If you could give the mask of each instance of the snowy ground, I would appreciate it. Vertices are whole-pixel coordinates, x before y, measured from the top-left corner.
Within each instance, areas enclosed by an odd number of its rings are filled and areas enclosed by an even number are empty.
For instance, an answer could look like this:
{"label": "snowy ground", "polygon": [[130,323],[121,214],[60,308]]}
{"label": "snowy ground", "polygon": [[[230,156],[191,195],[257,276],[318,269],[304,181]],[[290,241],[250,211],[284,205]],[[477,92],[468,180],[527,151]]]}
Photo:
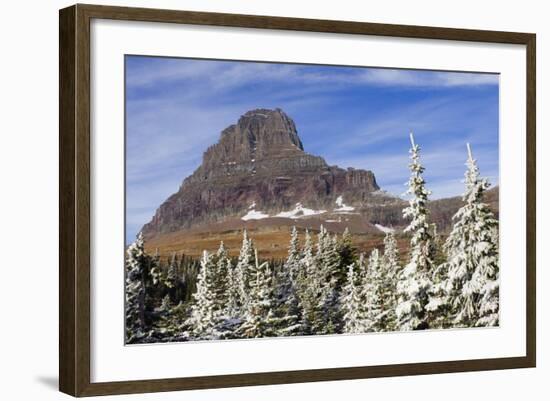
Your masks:
{"label": "snowy ground", "polygon": [[338,207],[339,208],[334,209],[335,214],[336,213],[341,213],[345,214],[351,212],[352,212],[356,209],[354,207],[346,205],[343,200],[343,196],[339,196],[336,200],[335,202]]}
{"label": "snowy ground", "polygon": [[291,218],[295,218],[306,217],[326,213],[326,210],[317,210],[311,209],[304,207],[301,203],[297,203],[294,209],[285,212],[281,212],[276,215],[276,217]]}
{"label": "snowy ground", "polygon": [[251,210],[249,210],[247,214],[241,218],[242,220],[246,221],[251,220],[255,220],[264,219],[270,217],[269,215],[264,213],[260,211],[257,211],[253,209]]}
{"label": "snowy ground", "polygon": [[385,233],[391,233],[395,232],[395,229],[378,224],[375,224],[375,227],[381,231]]}
{"label": "snowy ground", "polygon": [[[339,196],[335,202],[337,207],[330,212],[326,210],[317,210],[305,207],[301,203],[297,203],[292,210],[282,211],[272,216],[264,212],[255,210],[256,202],[254,202],[249,206],[249,210],[245,216],[240,218],[245,221],[252,220],[258,220],[273,217],[295,219],[304,218],[328,213],[343,214],[358,214],[355,211],[355,207],[351,206],[345,204],[342,196]],[[334,220],[327,220],[327,222],[332,221],[336,221]]]}

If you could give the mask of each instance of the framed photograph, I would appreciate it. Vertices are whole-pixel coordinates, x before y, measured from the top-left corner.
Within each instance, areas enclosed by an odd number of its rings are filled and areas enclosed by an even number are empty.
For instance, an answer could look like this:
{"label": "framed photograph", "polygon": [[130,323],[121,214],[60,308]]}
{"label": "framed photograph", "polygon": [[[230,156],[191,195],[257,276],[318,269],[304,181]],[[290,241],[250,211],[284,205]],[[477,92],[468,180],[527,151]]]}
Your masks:
{"label": "framed photograph", "polygon": [[76,5],[60,11],[60,390],[74,396],[85,396],[534,367],[536,359],[535,314],[535,34],[85,5]]}

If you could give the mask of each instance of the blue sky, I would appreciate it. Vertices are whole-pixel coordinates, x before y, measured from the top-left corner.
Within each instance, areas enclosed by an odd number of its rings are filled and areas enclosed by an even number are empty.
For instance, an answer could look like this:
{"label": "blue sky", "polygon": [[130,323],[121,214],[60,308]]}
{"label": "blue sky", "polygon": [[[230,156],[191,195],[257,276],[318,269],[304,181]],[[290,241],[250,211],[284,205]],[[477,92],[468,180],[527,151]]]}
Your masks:
{"label": "blue sky", "polygon": [[171,194],[177,191],[183,179],[192,173],[200,164],[203,151],[218,140],[221,130],[237,121],[240,115],[253,108],[281,108],[294,120],[306,151],[324,157],[329,164],[373,170],[381,188],[398,195],[403,195],[408,177],[409,131],[413,131],[417,142],[422,148],[422,160],[426,168],[425,177],[433,199],[457,195],[462,193],[466,154],[465,142],[470,142],[482,174],[494,184],[498,183],[498,113],[499,95],[498,76],[493,74],[423,71],[390,69],[205,60],[135,56],[126,56],[126,211],[127,241],[131,241],[143,224],[149,221],[157,207]]}

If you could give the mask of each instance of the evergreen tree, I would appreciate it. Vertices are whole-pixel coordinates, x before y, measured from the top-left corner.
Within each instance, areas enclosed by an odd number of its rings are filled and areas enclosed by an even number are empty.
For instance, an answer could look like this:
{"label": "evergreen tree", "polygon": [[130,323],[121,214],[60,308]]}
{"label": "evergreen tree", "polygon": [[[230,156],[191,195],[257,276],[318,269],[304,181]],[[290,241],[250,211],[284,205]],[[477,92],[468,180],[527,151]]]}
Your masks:
{"label": "evergreen tree", "polygon": [[171,299],[172,303],[177,302],[183,299],[183,290],[184,292],[182,277],[180,271],[180,263],[175,252],[173,254],[168,265],[166,276],[163,282],[164,286],[166,287]]}
{"label": "evergreen tree", "polygon": [[168,311],[172,308],[173,304],[172,303],[169,295],[167,294],[162,300],[160,307],[160,310],[163,311]]}
{"label": "evergreen tree", "polygon": [[361,253],[356,263],[357,275],[359,282],[362,283],[367,279],[365,277],[367,273],[367,265],[365,255],[364,253]]}
{"label": "evergreen tree", "polygon": [[277,268],[276,283],[276,314],[279,320],[278,334],[283,336],[300,334],[301,328],[301,314],[297,290],[298,275],[300,267],[300,255],[298,233],[295,227],[293,227],[289,246],[288,255],[286,262]]}
{"label": "evergreen tree", "polygon": [[384,249],[383,262],[391,277],[394,281],[398,276],[400,272],[399,259],[399,252],[396,241],[394,233],[390,231],[391,232],[386,233],[384,240]]}
{"label": "evergreen tree", "polygon": [[156,288],[159,283],[159,259],[157,255],[153,257],[145,253],[143,236],[141,231],[134,242],[127,248],[126,269],[126,276],[125,280],[126,288],[125,294],[126,302],[125,308],[126,314],[126,338],[128,343],[139,342],[150,342],[155,339],[150,337],[155,334],[150,330],[154,319],[152,315],[157,302],[155,295]]}
{"label": "evergreen tree", "polygon": [[144,250],[144,243],[141,231],[134,242],[127,248],[125,290],[126,341],[130,343],[142,339],[145,335],[146,326],[145,315],[145,304],[147,268],[149,262]]}
{"label": "evergreen tree", "polygon": [[396,329],[397,323],[397,317],[395,311],[397,304],[397,279],[401,273],[401,269],[399,263],[399,255],[394,233],[389,231],[384,238],[384,252],[381,263],[380,282],[380,292],[382,300],[382,308],[384,315],[380,317],[379,325],[379,329],[383,331],[392,331]]}
{"label": "evergreen tree", "polygon": [[290,279],[295,282],[299,274],[301,254],[300,256],[299,242],[298,231],[294,225],[291,232],[291,237],[289,245],[288,254],[285,264],[290,275]]}
{"label": "evergreen tree", "polygon": [[363,309],[362,313],[363,323],[363,330],[366,332],[377,331],[381,331],[383,323],[381,321],[383,311],[382,304],[382,286],[381,261],[378,249],[374,248],[371,252],[368,262],[366,273],[363,277],[362,288],[362,299]]}
{"label": "evergreen tree", "polygon": [[429,301],[425,308],[430,328],[440,329],[447,328],[452,326],[451,313],[447,288],[448,282],[448,264],[442,263],[434,269],[432,276],[432,285],[428,292],[429,296]]}
{"label": "evergreen tree", "polygon": [[364,326],[362,310],[362,296],[360,288],[356,285],[358,284],[357,274],[352,263],[348,267],[347,278],[342,293],[342,301],[341,301],[343,316],[343,333],[364,333]]}
{"label": "evergreen tree", "polygon": [[481,290],[481,296],[479,308],[479,319],[476,321],[475,326],[499,326],[499,285],[498,272],[495,279],[487,279],[485,284]]}
{"label": "evergreen tree", "polygon": [[173,330],[170,313],[173,306],[168,293],[162,299],[160,306],[155,310],[159,317],[156,322],[154,331],[157,337],[161,340],[169,340],[173,333]]}
{"label": "evergreen tree", "polygon": [[428,197],[430,193],[426,188],[423,176],[424,168],[420,162],[420,148],[414,141],[412,132],[410,136],[411,144],[411,161],[410,168],[411,174],[408,184],[408,192],[412,197],[409,202],[409,206],[403,210],[404,217],[412,219],[404,231],[411,234],[410,247],[410,257],[409,262],[401,272],[397,287],[399,299],[396,311],[398,322],[398,329],[403,330],[423,329],[428,328],[428,323],[425,308],[429,300],[428,295],[432,285],[431,281],[434,253],[432,231],[428,219]]}
{"label": "evergreen tree", "polygon": [[337,238],[331,236],[325,228],[321,225],[317,240],[317,253],[315,259],[318,270],[315,274],[319,276],[316,280],[320,283],[319,288],[320,292],[317,299],[317,306],[315,309],[313,325],[315,334],[331,334],[336,332],[340,325],[340,321],[338,299],[338,276],[340,264],[340,256],[338,252],[338,243]]}
{"label": "evergreen tree", "polygon": [[446,256],[443,247],[442,236],[439,234],[436,223],[432,223],[432,245],[434,257],[433,261],[435,266],[443,264],[446,260]]}
{"label": "evergreen tree", "polygon": [[215,271],[216,267],[214,263],[213,256],[204,250],[200,263],[200,271],[197,279],[197,290],[193,295],[194,303],[191,310],[191,320],[193,327],[193,333],[195,337],[203,339],[212,338],[215,334],[215,327],[217,323],[215,296]]}
{"label": "evergreen tree", "polygon": [[318,326],[315,322],[322,293],[322,276],[320,271],[317,266],[317,260],[313,253],[313,246],[311,236],[306,229],[304,244],[297,283],[297,288],[300,308],[302,312],[302,319],[301,323],[304,334],[316,334]]}
{"label": "evergreen tree", "polygon": [[347,276],[345,275],[349,273],[348,269],[349,265],[354,264],[356,257],[356,250],[352,242],[352,237],[348,228],[346,227],[339,243],[340,265],[341,263],[340,275],[339,279],[340,283],[346,281]]}
{"label": "evergreen tree", "polygon": [[155,331],[158,338],[163,342],[170,341],[187,341],[189,338],[188,334],[183,330],[188,320],[188,308],[186,308],[182,302],[174,306],[169,297],[165,296],[159,308],[160,317],[156,323]]}
{"label": "evergreen tree", "polygon": [[243,240],[237,264],[235,268],[236,270],[235,274],[236,284],[239,294],[239,305],[243,311],[246,310],[249,294],[249,284],[251,277],[251,273],[254,268],[254,249],[252,241],[248,236],[247,231],[244,229],[243,236]]}
{"label": "evergreen tree", "polygon": [[278,320],[273,311],[273,289],[271,284],[272,276],[268,263],[264,262],[260,264],[257,255],[257,251],[255,251],[254,264],[251,272],[249,285],[250,293],[248,299],[245,320],[239,329],[242,337],[248,338],[253,338],[273,336],[277,333]]}
{"label": "evergreen tree", "polygon": [[472,156],[471,150],[468,143],[468,159],[466,163],[467,169],[465,176],[465,191],[463,197],[464,204],[453,217],[454,223],[453,228],[444,246],[448,256],[448,261],[444,267],[448,272],[448,277],[445,283],[447,296],[446,303],[453,316],[453,325],[463,327],[494,325],[498,325],[499,293],[499,273],[498,236],[498,222],[489,208],[483,201],[483,195],[490,185],[486,179],[480,177],[476,161]]}
{"label": "evergreen tree", "polygon": [[276,288],[275,293],[278,305],[284,305],[292,294],[293,290],[293,282],[295,282],[297,278],[299,267],[300,255],[297,230],[293,226],[288,252],[288,256],[284,264],[276,267],[275,271],[276,275],[275,280],[275,286]]}
{"label": "evergreen tree", "polygon": [[198,273],[200,272],[200,261],[190,257],[182,255],[178,262],[178,268],[180,279],[180,284],[174,299],[174,303],[181,301],[185,304],[191,303],[193,299],[193,295],[196,291],[196,285]]}
{"label": "evergreen tree", "polygon": [[149,265],[149,274],[153,284],[156,285],[162,283],[166,280],[165,274],[163,272],[160,267],[161,266],[159,250],[156,247],[155,253],[152,257],[148,257]]}
{"label": "evergreen tree", "polygon": [[165,282],[165,285],[169,288],[174,288],[177,286],[179,279],[178,265],[176,255],[174,252],[168,266]]}
{"label": "evergreen tree", "polygon": [[218,311],[222,311],[227,303],[227,299],[228,271],[228,253],[222,240],[216,254],[215,260],[216,266],[214,278],[215,282],[215,298],[216,308]]}
{"label": "evergreen tree", "polygon": [[226,288],[226,292],[224,297],[226,300],[225,309],[224,307],[223,314],[227,317],[238,318],[241,310],[239,304],[240,306],[240,293],[237,278],[237,270],[233,267],[230,259],[228,258],[226,261],[226,279],[227,283]]}
{"label": "evergreen tree", "polygon": [[218,322],[217,330],[221,339],[240,338],[239,328],[243,321],[244,320],[245,312],[240,305],[240,294],[236,276],[237,270],[232,265],[231,261],[228,257],[225,261],[227,265],[225,269],[226,273],[225,280],[226,280],[225,291],[223,298],[225,303],[220,311],[221,315]]}

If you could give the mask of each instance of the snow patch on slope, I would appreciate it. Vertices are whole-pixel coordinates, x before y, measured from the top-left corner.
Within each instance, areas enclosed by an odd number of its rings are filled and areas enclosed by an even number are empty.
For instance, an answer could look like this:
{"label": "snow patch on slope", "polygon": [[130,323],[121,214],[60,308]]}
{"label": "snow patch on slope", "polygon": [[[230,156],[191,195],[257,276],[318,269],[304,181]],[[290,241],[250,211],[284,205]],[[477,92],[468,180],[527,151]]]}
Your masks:
{"label": "snow patch on slope", "polygon": [[270,217],[269,215],[264,213],[260,211],[257,211],[253,209],[250,209],[247,214],[241,218],[242,220],[246,221],[251,220],[255,220],[264,219]]}
{"label": "snow patch on slope", "polygon": [[351,206],[346,205],[343,201],[343,197],[340,195],[336,200],[335,202],[338,207],[339,208],[334,209],[334,212],[341,213],[351,212],[355,210],[355,208]]}
{"label": "snow patch on slope", "polygon": [[302,203],[297,203],[294,209],[287,211],[278,213],[275,217],[292,218],[301,218],[326,213],[326,210],[316,210],[303,207]]}
{"label": "snow patch on slope", "polygon": [[295,208],[289,211],[283,211],[273,216],[260,211],[255,210],[256,204],[254,201],[248,208],[249,209],[246,215],[240,218],[245,221],[252,220],[258,220],[267,218],[272,217],[276,217],[294,219],[298,219],[323,214],[327,212],[326,210],[316,210],[305,207],[300,203],[296,204]]}
{"label": "snow patch on slope", "polygon": [[375,224],[375,227],[379,230],[385,233],[394,233],[395,231],[395,229],[378,224]]}

